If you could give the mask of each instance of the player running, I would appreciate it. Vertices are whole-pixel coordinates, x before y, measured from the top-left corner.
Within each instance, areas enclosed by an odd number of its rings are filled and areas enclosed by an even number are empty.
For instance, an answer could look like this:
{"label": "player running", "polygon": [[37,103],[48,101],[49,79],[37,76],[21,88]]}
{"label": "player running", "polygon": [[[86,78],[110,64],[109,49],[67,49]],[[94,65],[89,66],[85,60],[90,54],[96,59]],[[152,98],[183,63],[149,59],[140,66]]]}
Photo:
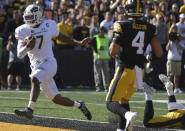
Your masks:
{"label": "player running", "polygon": [[91,120],[92,118],[91,114],[83,102],[72,101],[68,98],[61,96],[57,88],[53,77],[56,73],[57,69],[57,64],[53,54],[52,47],[52,38],[54,37],[71,45],[82,45],[86,44],[90,42],[90,38],[86,38],[81,41],[76,41],[69,38],[61,34],[57,29],[57,25],[54,21],[50,20],[43,20],[43,11],[38,5],[32,4],[27,7],[24,12],[23,18],[26,23],[18,27],[15,31],[15,35],[18,40],[18,57],[21,58],[28,54],[30,60],[31,66],[32,71],[30,76],[31,78],[31,89],[29,103],[27,108],[23,110],[15,110],[15,114],[31,119],[33,118],[33,113],[34,107],[40,92],[40,90],[50,99],[56,104],[72,107],[76,107],[81,110],[88,120]]}
{"label": "player running", "polygon": [[[129,101],[131,97],[136,90],[136,88],[140,88],[143,86],[142,81],[142,70],[144,66],[145,58],[144,53],[149,42],[150,43],[155,55],[160,58],[163,54],[161,45],[156,38],[155,34],[156,30],[155,26],[141,20],[139,19],[143,16],[144,10],[144,5],[141,0],[124,0],[123,3],[125,14],[128,18],[128,21],[119,21],[114,24],[114,31],[113,40],[111,44],[109,49],[110,53],[113,57],[119,56],[119,63],[114,76],[109,87],[109,91],[107,95],[106,100],[107,109],[119,116],[118,121],[118,127],[117,131],[129,130],[130,131],[133,129],[133,125],[139,115],[135,112],[130,112]],[[119,49],[122,48],[122,50]]]}

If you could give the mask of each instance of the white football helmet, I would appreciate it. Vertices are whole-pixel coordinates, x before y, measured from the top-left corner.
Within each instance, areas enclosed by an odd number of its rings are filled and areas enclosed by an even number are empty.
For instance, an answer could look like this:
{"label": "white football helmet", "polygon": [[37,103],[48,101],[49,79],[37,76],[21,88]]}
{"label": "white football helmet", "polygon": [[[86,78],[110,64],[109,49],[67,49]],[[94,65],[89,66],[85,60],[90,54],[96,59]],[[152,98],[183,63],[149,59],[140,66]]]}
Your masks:
{"label": "white football helmet", "polygon": [[38,5],[32,4],[28,6],[27,7],[24,12],[23,17],[25,24],[30,25],[28,26],[33,27],[41,23],[42,21],[43,15],[43,11]]}

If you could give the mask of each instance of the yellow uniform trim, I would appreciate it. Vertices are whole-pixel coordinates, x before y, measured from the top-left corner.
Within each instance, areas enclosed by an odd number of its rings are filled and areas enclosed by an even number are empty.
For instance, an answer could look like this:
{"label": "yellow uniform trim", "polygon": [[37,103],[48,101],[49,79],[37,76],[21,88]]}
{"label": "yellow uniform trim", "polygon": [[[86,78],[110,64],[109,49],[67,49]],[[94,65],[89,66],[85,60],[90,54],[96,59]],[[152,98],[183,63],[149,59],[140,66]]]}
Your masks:
{"label": "yellow uniform trim", "polygon": [[[153,122],[153,124],[158,123],[165,123],[169,121],[181,118],[184,114],[185,116],[185,109],[181,109],[183,110],[178,110],[170,112],[169,111],[166,115],[158,116],[160,117],[155,117],[148,122],[148,123],[152,124]],[[183,125],[179,122],[178,122],[174,124],[169,124],[168,126],[164,126],[164,128],[180,127]]]}
{"label": "yellow uniform trim", "polygon": [[109,86],[109,90],[107,96],[106,95],[106,100],[108,100],[108,96],[110,95],[111,88],[113,88],[113,84],[116,79],[116,75],[117,76],[120,69],[120,67],[118,67],[115,72],[114,76]]}

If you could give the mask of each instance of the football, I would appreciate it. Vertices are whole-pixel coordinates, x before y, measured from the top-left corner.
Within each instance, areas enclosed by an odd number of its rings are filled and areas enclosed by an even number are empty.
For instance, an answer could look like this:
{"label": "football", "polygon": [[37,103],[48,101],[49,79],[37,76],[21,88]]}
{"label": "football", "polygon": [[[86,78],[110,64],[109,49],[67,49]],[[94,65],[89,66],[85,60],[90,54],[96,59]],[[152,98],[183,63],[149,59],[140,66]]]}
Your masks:
{"label": "football", "polygon": [[31,51],[35,46],[35,44],[36,40],[34,36],[33,35],[29,35],[31,36],[28,36],[24,39],[23,44],[23,46],[27,46],[27,49],[28,47]]}

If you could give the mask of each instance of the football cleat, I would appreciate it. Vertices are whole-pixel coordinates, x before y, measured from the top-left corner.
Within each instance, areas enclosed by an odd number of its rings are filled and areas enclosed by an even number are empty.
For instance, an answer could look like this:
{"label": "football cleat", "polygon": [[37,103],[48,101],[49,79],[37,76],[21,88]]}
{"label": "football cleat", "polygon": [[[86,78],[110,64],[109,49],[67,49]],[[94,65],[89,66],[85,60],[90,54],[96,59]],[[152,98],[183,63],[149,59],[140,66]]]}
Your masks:
{"label": "football cleat", "polygon": [[173,90],[173,83],[169,80],[167,76],[163,74],[159,74],[159,78],[161,81],[165,86],[166,90]]}
{"label": "football cleat", "polygon": [[33,117],[33,110],[27,107],[28,108],[26,108],[22,110],[15,110],[14,113],[19,116],[22,116],[26,118],[31,120]]}
{"label": "football cleat", "polygon": [[180,94],[184,92],[179,88],[175,88],[174,91],[174,93],[179,93]]}
{"label": "football cleat", "polygon": [[151,94],[156,92],[156,90],[152,87],[147,84],[148,83],[143,82],[143,86],[144,90],[146,93],[150,93]]}
{"label": "football cleat", "polygon": [[97,87],[96,92],[100,92],[101,90],[102,89],[98,88]]}
{"label": "football cleat", "polygon": [[125,113],[127,114],[125,114],[126,122],[125,131],[132,131],[133,129],[134,122],[137,120],[138,116],[137,112],[129,112],[131,111]]}
{"label": "football cleat", "polygon": [[90,120],[92,119],[92,116],[90,112],[87,108],[84,102],[78,102],[81,104],[79,108],[81,111],[89,121]]}

